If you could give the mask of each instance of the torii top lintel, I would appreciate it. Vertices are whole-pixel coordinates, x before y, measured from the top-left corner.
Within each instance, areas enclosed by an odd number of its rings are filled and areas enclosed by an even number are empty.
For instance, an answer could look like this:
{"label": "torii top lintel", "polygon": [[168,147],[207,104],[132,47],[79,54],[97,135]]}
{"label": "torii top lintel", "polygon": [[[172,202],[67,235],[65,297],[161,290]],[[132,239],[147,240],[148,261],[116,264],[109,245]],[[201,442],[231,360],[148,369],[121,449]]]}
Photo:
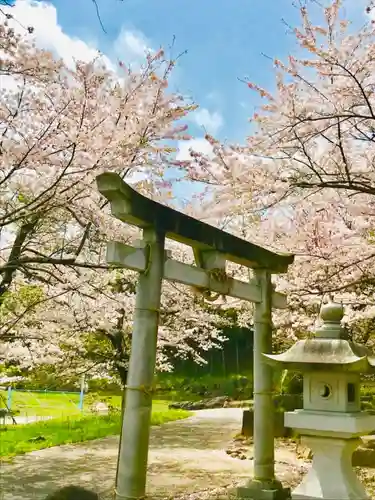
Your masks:
{"label": "torii top lintel", "polygon": [[113,215],[124,222],[143,228],[153,227],[157,230],[162,232],[171,239],[188,245],[198,250],[214,250],[225,255],[226,259],[246,267],[267,269],[275,273],[283,273],[294,260],[294,255],[288,254],[277,254],[189,216],[145,197],[137,192],[126,183],[122,179],[117,173],[104,173],[97,176],[97,183],[99,191],[111,204],[111,210]]}

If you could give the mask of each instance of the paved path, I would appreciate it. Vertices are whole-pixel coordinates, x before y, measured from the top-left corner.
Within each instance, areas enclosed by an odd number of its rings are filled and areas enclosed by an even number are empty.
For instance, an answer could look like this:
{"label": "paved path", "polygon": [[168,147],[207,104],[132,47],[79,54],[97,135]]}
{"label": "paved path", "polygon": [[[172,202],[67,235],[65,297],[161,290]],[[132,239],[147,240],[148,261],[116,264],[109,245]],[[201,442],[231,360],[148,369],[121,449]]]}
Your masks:
{"label": "paved path", "polygon": [[[225,486],[236,481],[243,482],[252,475],[252,461],[248,460],[243,461],[231,458],[224,452],[233,436],[239,432],[242,415],[242,409],[201,410],[188,419],[168,423],[162,426],[152,428],[149,458],[148,491],[152,498],[176,498],[183,493],[201,492],[206,489]],[[65,484],[80,484],[107,494],[112,489],[114,481],[118,448],[118,437],[111,437],[80,444],[62,446],[38,451],[16,458],[12,464],[3,464],[1,468],[0,500],[43,500],[47,494]],[[284,481],[294,474],[300,463],[289,450],[279,450],[276,456],[278,477]],[[198,494],[198,498],[203,498],[203,494]]]}
{"label": "paved path", "polygon": [[[52,419],[54,417],[46,416],[15,416],[14,418],[17,424],[26,424],[33,423],[41,421],[48,420]],[[11,417],[5,417],[5,419],[1,419],[1,423],[5,422],[3,423],[6,425],[13,425],[14,423]]]}

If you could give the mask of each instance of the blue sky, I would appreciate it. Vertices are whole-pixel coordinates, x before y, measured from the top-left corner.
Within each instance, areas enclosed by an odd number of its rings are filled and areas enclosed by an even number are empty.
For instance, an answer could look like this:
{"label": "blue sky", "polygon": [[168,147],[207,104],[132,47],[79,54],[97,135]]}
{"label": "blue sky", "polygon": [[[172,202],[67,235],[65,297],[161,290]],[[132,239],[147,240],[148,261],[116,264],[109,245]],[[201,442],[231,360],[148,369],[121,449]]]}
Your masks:
{"label": "blue sky", "polygon": [[[273,82],[272,64],[261,53],[284,59],[294,47],[292,37],[286,33],[282,18],[294,26],[298,21],[298,13],[291,0],[103,0],[97,2],[107,34],[103,33],[96,15],[95,7],[91,0],[52,0],[57,10],[59,23],[67,34],[86,40],[94,40],[105,54],[110,52],[116,39],[125,31],[137,34],[150,46],[155,48],[161,45],[167,47],[175,35],[176,39],[174,53],[189,51],[180,61],[176,87],[194,98],[199,104],[210,112],[222,116],[222,125],[215,130],[221,138],[242,142],[248,130],[247,119],[258,102],[255,95],[237,79],[247,76],[261,85],[272,88]],[[346,2],[352,18],[362,19],[363,7],[362,0],[351,0]]]}
{"label": "blue sky", "polygon": [[[129,55],[129,36],[134,43],[155,49],[161,46],[168,47],[175,35],[174,55],[187,50],[187,54],[181,58],[173,82],[174,88],[190,96],[201,106],[196,125],[192,124],[192,131],[195,136],[202,136],[201,122],[221,139],[243,142],[249,129],[248,118],[260,100],[238,78],[248,77],[262,86],[272,89],[274,79],[271,61],[264,57],[262,53],[282,59],[295,49],[293,37],[287,34],[282,19],[293,25],[299,22],[299,15],[291,0],[96,0],[106,33],[102,31],[93,0],[16,0],[16,4],[24,8],[26,17],[32,23],[37,16],[41,20],[42,5],[51,5],[43,23],[44,39],[50,34],[52,38],[57,24],[59,29],[73,39],[80,39],[91,47],[96,47],[112,58],[121,58],[126,62]],[[366,0],[346,0],[345,7],[350,17],[356,25],[364,20],[363,13]],[[55,21],[51,16],[51,10],[55,10]],[[30,15],[31,10],[35,11],[35,15]],[[41,32],[41,25],[36,30]]]}
{"label": "blue sky", "polygon": [[169,46],[175,34],[176,38],[174,53],[189,51],[180,60],[176,87],[191,96],[211,113],[219,113],[224,124],[217,131],[221,138],[243,141],[248,126],[247,119],[255,102],[249,90],[237,77],[249,76],[264,85],[272,85],[272,63],[262,56],[261,52],[280,57],[286,56],[290,48],[291,40],[285,33],[285,26],[280,22],[283,15],[292,23],[297,20],[297,12],[291,5],[291,0],[265,0],[261,1],[237,0],[164,0],[160,1],[146,0],[97,0],[107,34],[102,32],[91,0],[53,0],[57,9],[59,22],[68,34],[88,40],[96,40],[103,51],[108,53],[123,29],[138,34],[145,39],[151,47]]}
{"label": "blue sky", "polygon": [[[202,149],[203,126],[220,139],[243,143],[249,131],[248,119],[259,102],[257,96],[238,79],[246,77],[271,90],[274,84],[273,64],[261,53],[282,59],[295,50],[293,37],[287,34],[282,19],[293,25],[299,22],[299,15],[291,0],[96,0],[106,33],[102,29],[92,0],[51,0],[47,3],[43,0],[16,0],[16,17],[24,23],[33,25],[40,44],[52,49],[64,58],[93,56],[94,49],[99,49],[112,60],[121,59],[127,63],[143,59],[144,48],[168,47],[175,35],[174,56],[187,49],[187,54],[181,58],[172,81],[172,88],[192,97],[201,107],[190,121],[189,129],[193,136],[199,138],[191,145],[197,149]],[[345,9],[356,27],[364,21],[364,8],[367,0],[345,0]],[[181,155],[186,154],[190,144],[184,144]]]}

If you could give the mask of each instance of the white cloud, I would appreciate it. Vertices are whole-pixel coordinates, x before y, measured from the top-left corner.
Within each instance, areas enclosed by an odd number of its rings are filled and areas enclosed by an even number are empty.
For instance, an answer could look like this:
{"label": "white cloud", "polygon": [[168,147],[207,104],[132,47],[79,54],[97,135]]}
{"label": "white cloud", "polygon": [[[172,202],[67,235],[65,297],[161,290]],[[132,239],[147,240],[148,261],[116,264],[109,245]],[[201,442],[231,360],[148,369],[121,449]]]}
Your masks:
{"label": "white cloud", "polygon": [[118,37],[114,43],[114,53],[117,58],[126,64],[137,65],[145,60],[145,54],[148,52],[152,52],[152,48],[148,47],[148,42],[145,36],[139,32],[122,29]]}
{"label": "white cloud", "polygon": [[180,141],[178,144],[178,152],[176,156],[176,161],[185,161],[191,159],[190,152],[189,154],[189,149],[208,155],[212,155],[213,149],[210,143],[203,138],[199,138],[195,139],[192,139],[188,141]]}
{"label": "white cloud", "polygon": [[[71,37],[64,33],[60,25],[58,24],[56,8],[51,4],[45,2],[33,0],[17,0],[13,7],[2,7],[6,11],[13,15],[12,27],[19,33],[25,33],[25,28],[31,25],[34,29],[33,37],[37,46],[49,50],[63,59],[68,66],[73,66],[74,59],[89,62],[98,56],[98,51],[94,43],[88,43],[75,37]],[[103,56],[103,60],[108,67],[112,67],[110,61],[107,57]]]}
{"label": "white cloud", "polygon": [[[51,4],[38,0],[17,0],[14,7],[3,7],[4,11],[12,14],[15,21],[11,21],[15,30],[20,33],[25,33],[25,28],[31,25],[34,29],[34,36],[36,45],[51,51],[63,59],[68,65],[72,65],[74,60],[90,61],[99,55],[94,42],[90,43],[77,38],[68,36],[58,23],[56,8]],[[116,56],[125,63],[131,63],[138,64],[145,59],[146,52],[152,51],[150,44],[142,33],[136,31],[122,30],[113,45],[111,52],[112,57],[103,56],[103,60],[110,67],[114,68],[118,65],[111,62]],[[200,108],[188,117],[199,126],[203,127],[210,133],[215,134],[223,124],[223,119],[219,111],[211,112],[205,108]],[[202,137],[188,141],[180,141],[178,147],[177,160],[184,160],[189,159],[189,148],[207,154],[213,153],[211,145]],[[141,173],[139,177],[130,178],[130,182],[135,182],[143,178]],[[6,82],[2,78],[1,85],[12,86],[12,82]]]}
{"label": "white cloud", "polygon": [[212,113],[206,108],[200,108],[190,115],[190,119],[195,122],[198,126],[202,127],[209,133],[215,135],[222,126],[223,126],[224,122],[222,115],[216,111]]}
{"label": "white cloud", "polygon": [[[22,34],[27,33],[26,28],[31,25],[34,29],[33,37],[37,46],[49,50],[62,59],[71,68],[75,60],[88,62],[98,57],[99,52],[95,41],[84,41],[78,38],[70,36],[63,32],[62,28],[58,23],[56,8],[51,4],[43,1],[31,0],[17,0],[13,7],[2,7],[5,12],[12,14],[14,21],[9,22],[17,32]],[[107,67],[113,70],[117,67],[116,60],[120,60],[128,64],[138,65],[145,60],[146,52],[152,51],[146,38],[141,32],[122,29],[108,54],[110,56],[101,55],[101,61],[105,63]]]}

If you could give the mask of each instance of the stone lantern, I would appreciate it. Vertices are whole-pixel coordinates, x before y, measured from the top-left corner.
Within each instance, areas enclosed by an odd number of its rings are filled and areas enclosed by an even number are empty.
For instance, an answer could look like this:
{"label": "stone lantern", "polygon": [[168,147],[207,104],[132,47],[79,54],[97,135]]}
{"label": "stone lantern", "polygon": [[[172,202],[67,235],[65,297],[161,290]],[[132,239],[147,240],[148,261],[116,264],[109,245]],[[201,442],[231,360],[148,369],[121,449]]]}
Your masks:
{"label": "stone lantern", "polygon": [[348,340],[341,325],[344,312],[342,305],[330,303],[323,306],[320,313],[323,326],[315,332],[315,337],[299,341],[287,351],[279,355],[265,355],[269,363],[279,368],[303,372],[303,409],[285,413],[284,421],[286,426],[294,429],[301,437],[302,443],[313,451],[312,467],[298,487],[293,491],[292,498],[298,500],[328,499],[333,500],[364,500],[370,498],[352,468],[352,454],[361,442],[360,437],[375,430],[375,416],[361,410],[360,401],[360,374],[375,372],[375,358],[366,347]]}

